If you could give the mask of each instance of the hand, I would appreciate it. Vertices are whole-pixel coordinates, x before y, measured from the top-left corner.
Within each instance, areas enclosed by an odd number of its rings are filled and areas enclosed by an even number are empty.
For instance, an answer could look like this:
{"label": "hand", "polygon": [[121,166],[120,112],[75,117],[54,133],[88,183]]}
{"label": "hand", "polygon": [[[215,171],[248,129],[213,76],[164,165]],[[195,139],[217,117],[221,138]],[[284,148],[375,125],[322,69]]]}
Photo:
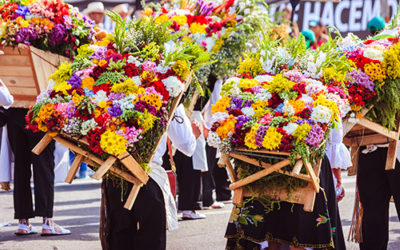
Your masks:
{"label": "hand", "polygon": [[196,139],[198,139],[198,138],[201,134],[201,126],[198,121],[194,120],[191,123],[193,133]]}
{"label": "hand", "polygon": [[203,121],[203,135],[205,139],[207,139],[209,132],[209,131],[206,127]]}
{"label": "hand", "polygon": [[345,194],[345,190],[342,186],[342,193],[338,196],[337,197],[337,201],[339,202],[344,198]]}

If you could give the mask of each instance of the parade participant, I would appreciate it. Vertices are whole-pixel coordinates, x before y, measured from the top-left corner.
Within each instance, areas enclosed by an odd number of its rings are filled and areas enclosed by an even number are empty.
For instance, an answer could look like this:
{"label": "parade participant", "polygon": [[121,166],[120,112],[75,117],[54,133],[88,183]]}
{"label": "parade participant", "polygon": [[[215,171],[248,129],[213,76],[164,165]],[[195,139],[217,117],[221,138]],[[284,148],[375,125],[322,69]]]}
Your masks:
{"label": "parade participant", "polygon": [[377,16],[373,18],[368,22],[368,29],[372,35],[376,35],[379,32],[384,29],[385,25],[385,19],[383,17]]}
{"label": "parade participant", "polygon": [[96,25],[101,29],[105,28],[104,27],[105,10],[102,2],[92,2],[88,4],[87,8],[83,10],[83,14],[85,15],[95,22]]}
{"label": "parade participant", "polygon": [[[63,235],[70,234],[70,231],[54,223],[53,219],[54,193],[54,142],[49,145],[39,156],[31,152],[36,145],[43,137],[45,133],[35,133],[25,128],[25,119],[28,109],[20,108],[8,108],[5,112],[7,118],[8,138],[15,159],[14,172],[14,203],[15,219],[18,219],[19,223],[16,235],[29,235],[39,232],[30,223],[29,219],[38,216],[43,217],[42,236],[59,235]],[[35,211],[33,210],[32,193],[30,181],[32,175],[31,168],[32,163],[33,165],[35,206]]]}
{"label": "parade participant", "polygon": [[308,30],[302,30],[301,33],[305,39],[307,45],[307,49],[311,47],[315,41],[315,36],[314,32],[310,29],[306,29]]}
{"label": "parade participant", "polygon": [[[4,133],[7,134],[7,129],[2,127],[0,132],[1,136],[1,144],[0,159],[2,163],[0,166],[0,190],[9,190],[10,188],[11,173],[10,169],[4,162],[6,157],[8,162],[10,156],[7,143],[7,137],[2,136]],[[13,104],[13,97],[10,93],[8,89],[0,78],[0,106],[7,109]],[[0,114],[0,126],[4,126],[6,123],[6,117],[2,111]],[[0,53],[1,55],[1,50]]]}
{"label": "parade participant", "polygon": [[133,8],[128,8],[126,4],[118,4],[120,5],[116,5],[113,9],[115,12],[121,16],[122,20],[127,20],[128,16],[129,18],[131,14],[132,16],[133,11]]}
{"label": "parade participant", "polygon": [[319,48],[322,44],[327,42],[329,39],[328,35],[324,34],[326,33],[326,27],[323,25],[322,24],[319,19],[314,19],[309,21],[309,29],[313,31],[315,35],[315,40],[312,46],[313,49],[315,49]]}
{"label": "parade participant", "polygon": [[[175,148],[189,156],[193,155],[196,145],[196,139],[201,135],[199,123],[192,122],[186,117],[183,105],[180,105],[176,111],[175,116],[155,153],[153,160],[150,165],[153,170],[149,173],[150,178],[146,185],[141,188],[134,204],[132,210],[127,210],[123,207],[128,195],[121,190],[121,186],[108,179],[103,182],[104,191],[103,200],[105,207],[102,211],[102,224],[105,228],[100,232],[101,236],[103,249],[166,249],[166,227],[170,230],[176,229],[178,225],[175,201],[172,195],[168,180],[168,176],[162,167],[162,157],[166,151],[167,147],[167,134]],[[129,190],[132,186],[130,183],[125,190]],[[123,201],[121,201],[121,194],[123,194]]]}

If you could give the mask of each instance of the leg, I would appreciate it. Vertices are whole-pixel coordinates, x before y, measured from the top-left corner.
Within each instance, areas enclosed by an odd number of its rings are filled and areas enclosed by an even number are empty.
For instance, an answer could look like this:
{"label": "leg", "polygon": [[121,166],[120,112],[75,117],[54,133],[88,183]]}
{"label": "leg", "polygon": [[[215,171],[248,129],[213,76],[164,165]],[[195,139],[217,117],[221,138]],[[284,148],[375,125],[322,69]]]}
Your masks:
{"label": "leg", "polygon": [[[40,155],[36,155],[31,152],[33,164],[34,183],[35,185],[34,191],[35,195],[35,215],[44,217],[49,218],[53,218],[54,192],[54,155],[55,145],[53,141],[46,147]],[[32,150],[41,139],[45,135],[42,133],[33,133],[28,130],[28,135],[30,147]]]}
{"label": "leg", "polygon": [[32,194],[30,184],[31,174],[31,155],[27,136],[24,127],[25,123],[24,118],[25,114],[24,109],[16,109],[12,108],[7,110],[8,122],[8,131],[9,141],[15,158],[14,181],[14,201],[15,219],[26,219],[35,217],[34,216],[32,198]]}
{"label": "leg", "polygon": [[364,210],[362,221],[362,229],[363,243],[360,243],[360,249],[365,250],[382,250],[387,248],[388,238],[388,224],[389,210],[390,188],[385,175],[385,166],[387,149],[378,148],[376,151],[366,154],[360,154],[358,172],[358,179],[357,183],[360,197],[360,200]]}
{"label": "leg", "polygon": [[217,201],[223,201],[230,200],[231,198],[231,191],[229,188],[230,183],[228,180],[229,178],[227,174],[226,168],[221,168],[217,166],[218,159],[216,157],[217,150],[214,148],[207,145],[206,148],[208,162],[209,170],[211,173],[214,184],[216,191],[216,195]]}
{"label": "leg", "polygon": [[400,177],[400,164],[397,160],[396,162],[396,165],[394,170],[390,170],[385,172],[387,177],[388,182],[389,182],[391,194],[393,195],[394,200],[398,217],[400,220],[400,185],[399,181]]}

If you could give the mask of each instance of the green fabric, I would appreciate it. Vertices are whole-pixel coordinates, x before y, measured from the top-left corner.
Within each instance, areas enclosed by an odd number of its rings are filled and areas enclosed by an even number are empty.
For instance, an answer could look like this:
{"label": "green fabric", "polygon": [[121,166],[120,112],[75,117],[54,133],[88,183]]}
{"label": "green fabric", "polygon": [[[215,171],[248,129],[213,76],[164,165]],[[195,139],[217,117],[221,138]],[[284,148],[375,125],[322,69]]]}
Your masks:
{"label": "green fabric", "polygon": [[315,35],[313,31],[309,29],[305,30],[301,30],[303,31],[301,32],[305,39],[307,43],[307,47],[308,49],[311,45],[311,44],[315,42]]}
{"label": "green fabric", "polygon": [[374,33],[374,32],[382,30],[385,26],[385,21],[383,17],[377,16],[373,18],[368,22],[368,30]]}

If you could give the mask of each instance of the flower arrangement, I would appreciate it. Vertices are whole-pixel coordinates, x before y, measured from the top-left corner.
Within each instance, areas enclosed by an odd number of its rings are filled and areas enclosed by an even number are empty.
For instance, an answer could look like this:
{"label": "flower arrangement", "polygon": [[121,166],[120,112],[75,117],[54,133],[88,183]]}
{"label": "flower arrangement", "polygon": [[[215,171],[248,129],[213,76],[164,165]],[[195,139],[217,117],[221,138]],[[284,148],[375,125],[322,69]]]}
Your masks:
{"label": "flower arrangement", "polygon": [[214,63],[204,67],[195,74],[195,78],[204,90],[209,81],[210,76],[216,79],[225,79],[234,73],[238,65],[238,58],[252,47],[252,43],[262,30],[268,30],[268,27],[271,22],[267,11],[262,8],[254,0],[240,1],[217,1],[197,0],[195,1],[173,1],[161,7],[147,8],[144,12],[145,15],[154,17],[154,21],[159,23],[168,22],[172,31],[178,34],[182,32],[187,35],[180,36],[184,40],[189,40],[201,46],[206,51],[212,54],[211,61]]}
{"label": "flower arrangement", "polygon": [[0,41],[2,46],[15,46],[21,43],[34,46],[34,47],[69,57],[73,57],[78,46],[92,42],[94,34],[94,23],[89,19],[81,15],[78,9],[60,0],[9,0],[5,1],[0,1]]}
{"label": "flower arrangement", "polygon": [[[164,26],[156,24],[150,20],[140,20],[124,23],[115,12],[109,14],[116,22],[115,35],[108,35],[96,42],[79,47],[77,55],[72,63],[64,62],[50,78],[49,88],[38,96],[36,104],[31,108],[26,117],[28,129],[69,137],[86,138],[89,151],[101,156],[113,155],[117,156],[125,152],[135,153],[137,162],[147,164],[157,142],[157,138],[161,137],[166,128],[173,102],[185,89],[187,85],[184,79],[189,79],[189,75],[192,70],[191,66],[196,67],[197,59],[196,54],[191,52],[196,50],[195,45],[191,46],[187,43],[174,43],[176,49],[167,51],[168,44],[164,43],[173,39],[165,30]],[[148,30],[153,30],[141,38],[142,46],[136,46],[128,41],[124,32],[131,32],[130,27],[140,27],[133,32]],[[156,42],[150,42],[149,36],[155,33],[164,33],[163,39]]]}

